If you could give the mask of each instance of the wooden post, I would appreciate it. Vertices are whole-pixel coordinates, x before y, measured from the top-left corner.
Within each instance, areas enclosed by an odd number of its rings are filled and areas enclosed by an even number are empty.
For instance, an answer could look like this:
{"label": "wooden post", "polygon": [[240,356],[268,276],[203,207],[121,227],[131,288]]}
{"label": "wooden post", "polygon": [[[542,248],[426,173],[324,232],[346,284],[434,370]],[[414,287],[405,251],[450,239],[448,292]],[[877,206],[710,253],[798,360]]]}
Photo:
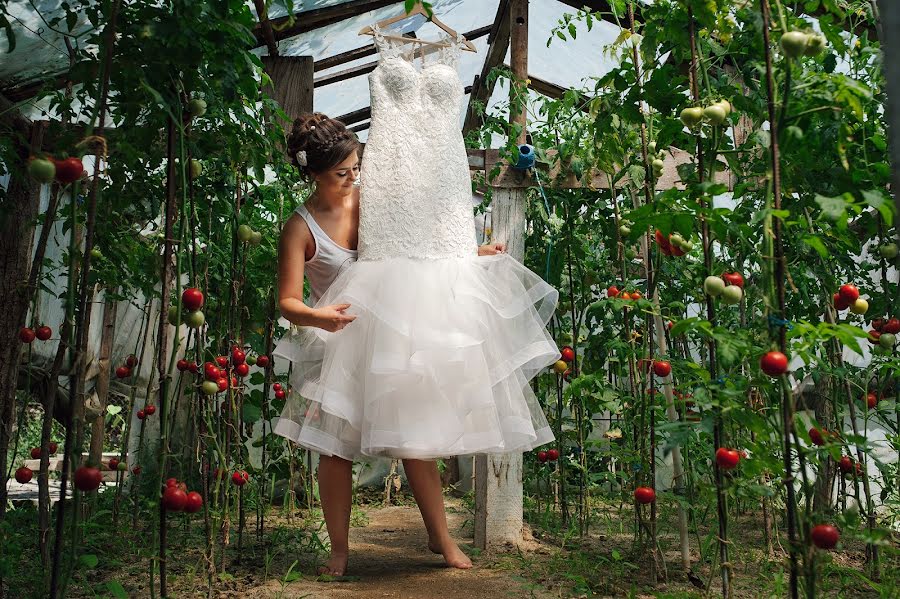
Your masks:
{"label": "wooden post", "polygon": [[[89,455],[89,461],[99,463],[102,454],[105,437],[105,416],[108,400],[108,394],[111,371],[111,350],[114,338],[118,301],[112,297],[113,290],[106,290],[104,294],[103,318],[100,348],[97,358],[99,370],[95,384],[95,390],[99,403],[98,408],[99,412],[93,419],[91,426],[91,437]],[[124,445],[126,459],[127,457],[127,439]]]}
{"label": "wooden post", "polygon": [[[475,459],[475,546],[484,549],[506,543],[518,545],[523,537],[523,456],[521,452],[502,454],[478,454]],[[507,253],[521,262],[524,258],[524,244],[526,220],[525,209],[525,195],[531,179],[522,175],[519,186],[498,188],[494,190],[491,219],[492,225],[492,241],[507,243]],[[528,0],[509,0],[513,75],[519,80],[527,79],[527,33]],[[521,132],[517,140],[518,144],[525,143],[525,111],[511,111],[510,122],[521,124]],[[515,93],[516,86],[514,81],[510,87],[511,93]]]}
{"label": "wooden post", "polygon": [[313,105],[313,84],[314,62],[312,56],[264,56],[262,59],[266,72],[273,81],[274,89],[267,88],[266,92],[274,98],[289,117],[289,121],[280,125],[289,133],[292,121],[300,115],[311,110]]}
{"label": "wooden post", "polygon": [[[896,209],[900,213],[900,150],[900,63],[896,60],[883,60],[887,90],[887,115],[890,144],[891,160],[893,167],[892,187]],[[883,45],[882,53],[884,57],[896,56],[900,45],[898,38],[900,34],[900,6],[896,1],[886,0],[878,0],[878,7],[881,26],[879,30],[880,40]]]}

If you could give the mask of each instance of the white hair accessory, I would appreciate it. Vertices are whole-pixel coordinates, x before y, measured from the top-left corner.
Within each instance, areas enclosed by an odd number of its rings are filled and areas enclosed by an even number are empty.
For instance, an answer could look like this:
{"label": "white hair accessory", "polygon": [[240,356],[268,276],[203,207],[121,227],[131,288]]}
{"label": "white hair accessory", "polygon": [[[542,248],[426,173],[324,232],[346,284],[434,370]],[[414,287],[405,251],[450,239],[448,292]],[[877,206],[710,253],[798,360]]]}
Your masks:
{"label": "white hair accessory", "polygon": [[297,162],[300,166],[307,166],[307,154],[305,150],[299,150],[295,155]]}

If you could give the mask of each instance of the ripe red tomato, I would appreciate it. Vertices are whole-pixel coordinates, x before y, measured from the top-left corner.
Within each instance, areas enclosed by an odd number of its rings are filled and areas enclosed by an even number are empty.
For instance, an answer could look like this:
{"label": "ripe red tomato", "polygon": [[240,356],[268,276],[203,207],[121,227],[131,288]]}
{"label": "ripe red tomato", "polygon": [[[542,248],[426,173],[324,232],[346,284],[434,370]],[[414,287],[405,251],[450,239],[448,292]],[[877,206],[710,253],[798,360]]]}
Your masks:
{"label": "ripe red tomato", "polygon": [[170,486],[165,489],[162,498],[162,502],[166,510],[171,511],[180,511],[184,508],[187,501],[187,495],[184,490],[181,489],[176,486]]}
{"label": "ripe red tomato", "polygon": [[203,502],[202,496],[197,491],[192,491],[186,494],[186,501],[183,510],[188,513],[196,513],[202,508]]}
{"label": "ripe red tomato", "polygon": [[116,370],[116,374],[117,378],[123,379],[129,377],[131,374],[131,370],[126,366],[119,366]]}
{"label": "ripe red tomato", "polygon": [[274,391],[278,391],[282,390],[282,386],[279,382],[275,382],[272,386]]}
{"label": "ripe red tomato", "polygon": [[575,357],[574,349],[568,346],[564,346],[561,351],[562,360],[569,362],[573,361]]}
{"label": "ripe red tomato", "polygon": [[108,465],[108,469],[111,470],[117,470],[119,462],[118,458],[113,457],[109,460]]}
{"label": "ripe red tomato", "polygon": [[730,470],[736,468],[741,458],[740,453],[736,450],[723,447],[720,447],[715,454],[716,461],[719,467],[725,470]]}
{"label": "ripe red tomato", "polygon": [[839,532],[834,526],[827,524],[821,524],[814,526],[811,530],[811,539],[813,543],[817,548],[827,550],[833,549],[836,546],[839,539]]}
{"label": "ripe red tomato", "polygon": [[156,410],[155,405],[151,404],[145,406],[144,411],[146,415],[152,415],[154,414]]}
{"label": "ripe red tomato", "polygon": [[882,331],[885,333],[896,334],[900,333],[900,319],[896,318],[890,318],[884,325]]}
{"label": "ripe red tomato", "polygon": [[223,377],[221,377],[216,380],[216,383],[218,387],[219,392],[224,392],[228,387],[228,382],[227,378]]}
{"label": "ripe red tomato", "polygon": [[868,409],[874,409],[877,405],[878,399],[875,393],[868,393],[866,397],[866,404]]}
{"label": "ripe red tomato", "polygon": [[31,481],[33,476],[33,471],[29,468],[25,466],[22,466],[16,470],[15,474],[15,478],[17,482],[21,484],[25,484]]}
{"label": "ripe red tomato", "polygon": [[883,318],[876,318],[871,321],[871,325],[874,330],[881,332],[887,321]]}
{"label": "ripe red tomato", "polygon": [[672,247],[670,242],[668,236],[664,236],[661,231],[657,229],[655,232],[655,239],[657,243],[663,250],[666,255],[671,255]]}
{"label": "ripe red tomato", "polygon": [[655,492],[652,488],[643,486],[638,486],[634,492],[634,496],[637,502],[641,504],[647,504],[655,502]]}
{"label": "ripe red tomato", "polygon": [[32,459],[40,459],[42,454],[42,451],[40,447],[35,447],[30,450],[30,454]]}
{"label": "ripe red tomato", "polygon": [[239,471],[235,471],[232,475],[232,480],[233,484],[239,487],[244,485],[248,481],[249,475],[245,479],[246,472]]}
{"label": "ripe red tomato", "polygon": [[667,324],[667,328],[670,330],[672,330],[674,326],[674,322],[672,321],[668,321]]}
{"label": "ripe red tomato", "polygon": [[36,337],[40,340],[44,341],[50,339],[52,335],[52,329],[48,326],[45,325],[38,328],[35,332]]}
{"label": "ripe red tomato", "polygon": [[841,472],[845,474],[852,473],[854,464],[853,459],[848,456],[842,456],[839,461],[838,465]]}
{"label": "ripe red tomato", "polygon": [[284,399],[285,397],[285,391],[283,390],[277,390],[273,393],[277,399]]}
{"label": "ripe red tomato", "polygon": [[858,289],[855,285],[849,284],[844,284],[839,288],[838,293],[841,299],[849,304],[851,304],[859,298],[860,294]]}
{"label": "ripe red tomato", "polygon": [[129,368],[133,368],[137,365],[138,361],[136,356],[132,354],[127,357],[125,363]]}
{"label": "ripe red tomato", "polygon": [[214,380],[219,378],[219,368],[212,362],[204,362],[204,373],[205,377],[209,380]]}
{"label": "ripe red tomato", "polygon": [[238,386],[238,382],[236,377],[232,375],[231,380],[231,385],[232,387],[236,387]]}
{"label": "ripe red tomato", "polygon": [[878,345],[880,339],[881,333],[873,329],[868,332],[868,339],[870,343],[874,345]]}
{"label": "ripe red tomato", "polygon": [[31,343],[36,337],[35,331],[28,327],[22,327],[19,332],[19,339],[24,343]]}
{"label": "ripe red tomato", "polygon": [[642,296],[640,292],[639,291],[635,291],[631,293],[631,299],[636,300],[638,300],[642,298]]}
{"label": "ripe red tomato", "polygon": [[616,297],[618,296],[620,292],[618,288],[614,286],[610,286],[607,290],[607,297],[610,298]]}
{"label": "ripe red tomato", "polygon": [[559,458],[559,452],[556,448],[552,448],[547,451],[547,456],[549,461],[555,461]]}
{"label": "ripe red tomato", "polygon": [[199,370],[199,368],[195,361],[190,361],[188,364],[188,369],[193,373],[197,373]]}
{"label": "ripe red tomato", "polygon": [[231,357],[232,364],[236,365],[243,364],[246,359],[246,354],[240,349],[237,348],[232,350]]}
{"label": "ripe red tomato", "polygon": [[140,474],[142,470],[141,466],[137,465],[132,468],[132,472],[134,475],[138,475]]}
{"label": "ripe red tomato", "polygon": [[177,479],[173,477],[169,477],[165,482],[166,487],[172,487],[177,485]]}
{"label": "ripe red tomato", "polygon": [[242,363],[235,366],[235,372],[238,376],[242,377],[246,377],[249,373],[249,365],[246,363]]}
{"label": "ripe red tomato", "polygon": [[821,446],[825,444],[825,440],[821,431],[814,427],[809,429],[809,435],[813,443],[818,446]]}
{"label": "ripe red tomato", "polygon": [[177,369],[182,372],[183,372],[189,369],[189,363],[188,361],[184,359],[180,359],[177,363]]}
{"label": "ripe red tomato", "polygon": [[845,301],[837,292],[833,296],[833,302],[834,306],[838,311],[842,311],[848,309],[852,302]]}
{"label": "ripe red tomato", "polygon": [[721,278],[725,281],[727,285],[735,285],[741,288],[745,287],[744,286],[744,279],[740,272],[735,271],[730,273],[729,272],[723,273]]}
{"label": "ripe red tomato", "polygon": [[83,492],[89,492],[97,489],[100,485],[102,481],[102,474],[99,468],[89,466],[81,466],[75,471],[74,478],[74,484],[76,488]]}
{"label": "ripe red tomato", "polygon": [[72,183],[82,177],[84,170],[82,161],[76,157],[71,157],[61,160],[52,159],[56,169],[56,178],[60,183],[67,184]]}
{"label": "ripe red tomato", "polygon": [[144,420],[146,416],[146,415],[145,411],[141,409],[140,411],[139,409],[136,415],[139,420]]}
{"label": "ripe red tomato", "polygon": [[224,368],[228,366],[228,358],[225,356],[219,356],[215,358],[215,360],[219,367]]}
{"label": "ripe red tomato", "polygon": [[266,368],[269,364],[270,360],[268,356],[266,355],[260,355],[257,359],[257,365],[261,368]]}
{"label": "ripe red tomato", "polygon": [[787,356],[779,351],[770,351],[763,355],[760,360],[760,366],[764,373],[772,377],[780,376],[787,372],[788,364],[788,360]]}
{"label": "ripe red tomato", "polygon": [[57,452],[58,446],[56,442],[51,441],[48,447],[50,454],[54,454]]}
{"label": "ripe red tomato", "polygon": [[548,458],[547,452],[542,450],[537,453],[537,458],[540,463],[544,463],[547,462]]}
{"label": "ripe red tomato", "polygon": [[626,300],[630,300],[632,299],[631,294],[627,292],[624,292],[619,295],[620,300],[621,299]]}
{"label": "ripe red tomato", "polygon": [[204,297],[202,292],[199,289],[191,287],[184,290],[182,294],[182,305],[189,311],[195,311],[200,309],[204,303]]}
{"label": "ripe red tomato", "polygon": [[655,374],[659,377],[665,377],[671,375],[671,364],[667,361],[662,360],[658,360],[653,362],[653,370]]}

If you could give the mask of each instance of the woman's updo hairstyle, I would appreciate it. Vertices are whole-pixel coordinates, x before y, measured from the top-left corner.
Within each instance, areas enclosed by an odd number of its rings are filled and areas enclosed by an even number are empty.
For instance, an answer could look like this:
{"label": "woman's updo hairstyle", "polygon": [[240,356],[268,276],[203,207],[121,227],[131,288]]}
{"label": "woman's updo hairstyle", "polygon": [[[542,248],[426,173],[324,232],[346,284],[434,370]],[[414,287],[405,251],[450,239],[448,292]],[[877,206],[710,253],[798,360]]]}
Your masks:
{"label": "woman's updo hairstyle", "polygon": [[291,163],[298,167],[304,180],[310,180],[313,173],[320,173],[335,167],[359,148],[359,142],[355,134],[346,127],[343,123],[324,114],[316,112],[302,115],[294,120],[291,131],[287,138],[288,153]]}

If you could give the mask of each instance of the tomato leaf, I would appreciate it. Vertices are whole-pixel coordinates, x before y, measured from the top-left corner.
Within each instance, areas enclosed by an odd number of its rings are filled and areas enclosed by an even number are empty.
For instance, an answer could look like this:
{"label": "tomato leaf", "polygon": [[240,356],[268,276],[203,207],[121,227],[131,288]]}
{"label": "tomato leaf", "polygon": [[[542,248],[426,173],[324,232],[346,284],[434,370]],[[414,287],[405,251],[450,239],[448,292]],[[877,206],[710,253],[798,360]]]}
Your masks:
{"label": "tomato leaf", "polygon": [[879,211],[887,226],[890,227],[893,222],[893,212],[894,206],[893,202],[888,201],[882,190],[864,190],[861,192],[865,203]]}

